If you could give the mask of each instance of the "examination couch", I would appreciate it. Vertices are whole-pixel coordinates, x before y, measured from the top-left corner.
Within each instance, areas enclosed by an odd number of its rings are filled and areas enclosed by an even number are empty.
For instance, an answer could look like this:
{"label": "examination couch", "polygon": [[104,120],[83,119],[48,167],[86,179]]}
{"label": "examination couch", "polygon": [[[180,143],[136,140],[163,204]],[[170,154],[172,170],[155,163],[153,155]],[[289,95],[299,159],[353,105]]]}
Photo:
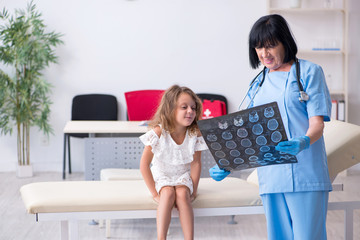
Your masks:
{"label": "examination couch", "polygon": [[[22,198],[28,213],[34,214],[36,221],[61,221],[61,239],[78,239],[78,221],[94,219],[121,219],[156,218],[156,204],[152,198],[143,180],[122,180],[120,181],[76,181],[54,182],[43,182],[33,183],[22,186],[20,190]],[[256,171],[246,180],[229,177],[220,182],[216,182],[209,178],[201,178],[199,184],[198,195],[193,204],[194,216],[215,216],[257,214],[263,214],[263,208],[258,192]],[[330,176],[332,180],[342,171],[360,162],[360,126],[333,120],[327,124],[324,132]],[[345,240],[353,239],[353,215],[354,209],[360,209],[360,202],[329,202],[329,210],[345,210]],[[173,216],[178,217],[177,211],[173,209]]]}

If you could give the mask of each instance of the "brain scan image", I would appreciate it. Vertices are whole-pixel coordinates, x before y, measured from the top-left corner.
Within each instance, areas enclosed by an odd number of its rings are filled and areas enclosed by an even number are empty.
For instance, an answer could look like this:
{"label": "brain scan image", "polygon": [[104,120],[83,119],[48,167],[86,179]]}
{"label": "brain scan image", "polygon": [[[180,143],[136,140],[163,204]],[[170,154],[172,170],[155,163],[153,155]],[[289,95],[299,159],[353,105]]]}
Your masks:
{"label": "brain scan image", "polygon": [[290,160],[292,158],[288,155],[284,155],[286,156],[280,156],[280,159]]}
{"label": "brain scan image", "polygon": [[252,130],[253,134],[258,135],[262,134],[264,130],[261,124],[255,124],[254,126],[253,124]]}
{"label": "brain scan image", "polygon": [[249,161],[248,163],[251,167],[255,167],[259,165],[258,164],[257,161]]}
{"label": "brain scan image", "polygon": [[207,137],[206,137],[209,142],[213,142],[217,141],[217,136],[214,134],[208,134]]}
{"label": "brain scan image", "polygon": [[234,118],[234,125],[237,127],[241,127],[244,123],[244,121],[242,117],[241,116],[237,116],[235,117]]}
{"label": "brain scan image", "polygon": [[216,151],[215,154],[216,157],[221,158],[225,158],[226,156],[226,154],[222,151]]}
{"label": "brain scan image", "polygon": [[226,159],[220,159],[219,162],[220,165],[226,166],[230,165],[230,162]]}
{"label": "brain scan image", "polygon": [[224,131],[222,134],[222,138],[225,140],[229,140],[233,138],[233,136],[230,131]]}
{"label": "brain scan image", "polygon": [[248,169],[250,166],[248,164],[242,163],[244,164],[241,164],[237,166],[236,166],[234,170],[239,170]]}
{"label": "brain scan image", "polygon": [[259,161],[257,162],[258,164],[263,166],[269,164],[265,161]]}
{"label": "brain scan image", "polygon": [[275,164],[296,163],[297,161],[296,156],[281,152],[276,151],[275,147],[279,142],[287,140],[286,132],[284,126],[278,106],[276,102],[270,103],[218,117],[198,121],[198,125],[211,154],[220,168],[228,170],[240,170],[257,167],[262,167]]}
{"label": "brain scan image", "polygon": [[237,145],[235,141],[227,141],[226,144],[225,144],[228,149],[234,149],[238,146]]}
{"label": "brain scan image", "polygon": [[212,148],[210,149],[216,150],[216,151],[221,149],[222,147],[220,143],[216,142],[212,143],[211,143],[210,147]]}
{"label": "brain scan image", "polygon": [[240,151],[236,150],[231,150],[230,153],[231,156],[234,157],[239,157],[241,155]]}
{"label": "brain scan image", "polygon": [[255,154],[255,150],[252,148],[246,148],[245,151],[246,154],[249,155],[254,155]]}
{"label": "brain scan image", "polygon": [[259,158],[258,157],[253,155],[254,156],[250,156],[249,159],[249,161],[258,161]]}
{"label": "brain scan image", "polygon": [[222,121],[218,122],[218,126],[220,130],[221,129],[224,130],[228,128],[228,124],[226,120],[224,121]]}
{"label": "brain scan image", "polygon": [[268,107],[264,109],[264,115],[266,118],[270,118],[274,116],[275,114],[274,109],[272,107]]}
{"label": "brain scan image", "polygon": [[252,142],[248,139],[242,139],[241,142],[241,146],[245,147],[246,148],[247,148],[251,146],[252,146]]}
{"label": "brain scan image", "polygon": [[241,164],[245,162],[242,158],[236,158],[233,160],[235,164]]}
{"label": "brain scan image", "polygon": [[270,147],[268,146],[264,146],[260,147],[260,149],[261,152],[266,152],[270,151]]}
{"label": "brain scan image", "polygon": [[277,129],[279,125],[276,119],[270,119],[267,124],[267,127],[268,129],[273,131]]}
{"label": "brain scan image", "polygon": [[255,111],[251,111],[249,114],[249,121],[253,123],[257,122],[259,120],[259,116],[257,112]]}
{"label": "brain scan image", "polygon": [[248,136],[248,132],[245,128],[241,128],[237,130],[237,136],[241,138],[244,138]]}
{"label": "brain scan image", "polygon": [[271,136],[271,140],[275,143],[281,142],[280,141],[282,138],[282,136],[280,132],[278,131],[276,131],[272,133]]}
{"label": "brain scan image", "polygon": [[267,143],[267,138],[266,140],[265,136],[261,135],[260,137],[259,135],[256,139],[256,143],[260,146],[266,145]]}

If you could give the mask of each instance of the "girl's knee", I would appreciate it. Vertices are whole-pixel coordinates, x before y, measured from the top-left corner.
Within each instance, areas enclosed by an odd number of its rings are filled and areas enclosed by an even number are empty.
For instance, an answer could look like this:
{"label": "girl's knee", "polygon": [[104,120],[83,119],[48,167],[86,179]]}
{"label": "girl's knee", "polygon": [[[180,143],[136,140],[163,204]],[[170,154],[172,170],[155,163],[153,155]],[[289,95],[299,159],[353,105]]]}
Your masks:
{"label": "girl's knee", "polygon": [[177,203],[181,202],[185,202],[190,203],[190,191],[188,187],[184,186],[180,186],[175,188],[176,192],[176,201]]}
{"label": "girl's knee", "polygon": [[167,199],[175,200],[175,191],[174,187],[170,186],[166,186],[162,188],[161,187],[160,194],[160,199],[166,198]]}

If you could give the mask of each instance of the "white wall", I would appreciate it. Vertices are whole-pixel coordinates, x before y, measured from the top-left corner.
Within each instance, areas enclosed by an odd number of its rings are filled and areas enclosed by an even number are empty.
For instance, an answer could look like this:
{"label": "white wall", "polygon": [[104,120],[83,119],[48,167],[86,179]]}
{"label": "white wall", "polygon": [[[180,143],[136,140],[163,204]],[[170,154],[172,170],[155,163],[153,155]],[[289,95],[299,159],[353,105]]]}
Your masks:
{"label": "white wall", "polygon": [[[107,93],[115,95],[118,99],[120,111],[120,119],[125,120],[125,105],[124,92],[139,89],[165,89],[175,83],[190,87],[196,92],[207,92],[223,94],[229,99],[229,111],[235,111],[241,98],[245,93],[248,83],[257,72],[251,69],[248,62],[247,39],[250,28],[258,18],[266,13],[266,0],[244,1],[232,0],[83,0],[37,0],[36,4],[42,13],[49,30],[54,30],[62,33],[65,44],[56,49],[59,59],[59,65],[53,65],[46,70],[45,76],[53,85],[51,122],[56,134],[50,137],[49,145],[42,144],[43,136],[34,127],[31,131],[31,158],[35,171],[61,171],[63,152],[63,127],[70,118],[71,102],[74,95],[88,93]],[[356,44],[360,39],[357,23],[359,22],[359,1],[351,0],[352,42],[352,77],[353,89],[360,90],[356,78],[359,74],[359,49]],[[16,136],[0,136],[0,171],[14,171],[16,163]],[[83,141],[72,138],[72,165],[74,171],[83,171],[84,147]],[[15,8],[24,8],[28,2],[24,0],[0,0],[0,10],[4,6],[11,11]],[[353,102],[350,109],[355,112],[359,105],[359,98],[354,90]],[[350,121],[360,124],[360,113],[350,113]]]}

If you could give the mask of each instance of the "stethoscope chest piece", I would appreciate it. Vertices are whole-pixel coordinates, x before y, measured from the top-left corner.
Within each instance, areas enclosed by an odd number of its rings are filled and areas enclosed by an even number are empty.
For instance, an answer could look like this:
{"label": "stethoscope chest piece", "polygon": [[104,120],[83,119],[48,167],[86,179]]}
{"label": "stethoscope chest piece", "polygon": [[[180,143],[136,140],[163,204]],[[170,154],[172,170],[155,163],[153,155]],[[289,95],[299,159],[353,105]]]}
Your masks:
{"label": "stethoscope chest piece", "polygon": [[304,91],[300,91],[299,101],[302,102],[310,100],[309,99],[309,95]]}

